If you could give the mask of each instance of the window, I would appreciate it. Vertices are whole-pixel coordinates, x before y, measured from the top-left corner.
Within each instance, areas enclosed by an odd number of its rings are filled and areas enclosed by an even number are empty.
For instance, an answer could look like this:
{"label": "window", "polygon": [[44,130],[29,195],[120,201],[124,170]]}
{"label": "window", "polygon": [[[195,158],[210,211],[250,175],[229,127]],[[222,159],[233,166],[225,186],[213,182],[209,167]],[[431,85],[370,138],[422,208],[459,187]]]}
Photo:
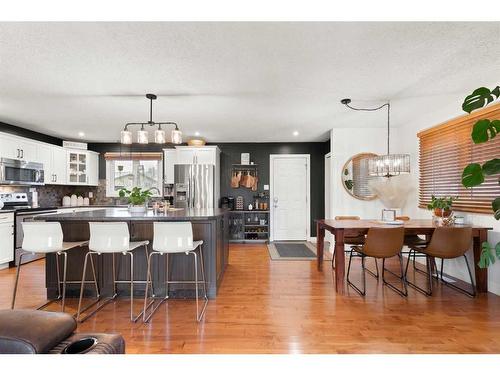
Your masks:
{"label": "window", "polygon": [[[162,158],[162,153],[131,153],[127,154],[113,153],[105,153],[106,165],[106,197],[117,197],[120,189],[125,188],[129,190],[134,187],[139,187],[144,189],[157,188],[161,193],[163,187]],[[155,190],[153,196],[159,196]]]}
{"label": "window", "polygon": [[461,179],[463,169],[470,163],[483,163],[488,160],[500,156],[500,135],[485,143],[474,144],[471,139],[472,128],[476,121],[482,118],[495,119],[500,119],[500,105],[495,105],[474,112],[418,133],[420,150],[419,161],[420,172],[419,189],[419,207],[425,208],[430,201],[432,195],[439,196],[453,196],[458,198],[453,205],[455,210],[467,212],[492,213],[491,203],[494,198],[500,195],[500,186],[498,182],[498,176],[488,176],[482,185],[468,189],[462,186]]}

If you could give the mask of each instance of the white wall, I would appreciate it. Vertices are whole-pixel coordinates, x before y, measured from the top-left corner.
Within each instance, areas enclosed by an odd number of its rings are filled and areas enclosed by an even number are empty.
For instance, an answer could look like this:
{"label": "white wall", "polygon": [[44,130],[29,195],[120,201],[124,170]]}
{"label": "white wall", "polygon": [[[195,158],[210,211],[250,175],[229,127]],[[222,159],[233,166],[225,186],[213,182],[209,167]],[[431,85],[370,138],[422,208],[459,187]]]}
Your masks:
{"label": "white wall", "polygon": [[[331,208],[330,212],[332,217],[340,215],[356,215],[362,218],[380,218],[383,206],[379,200],[366,201],[353,198],[344,188],[341,179],[342,168],[349,158],[359,153],[370,152],[377,154],[384,154],[387,152],[386,147],[386,128],[336,128],[331,130],[330,138],[331,146]],[[391,129],[391,139],[396,139],[398,135],[398,129]],[[391,148],[395,144],[391,140]]]}
{"label": "white wall", "polygon": [[[429,128],[464,114],[461,109],[461,104],[465,95],[461,94],[445,95],[422,98],[413,98],[391,102],[393,110],[404,107],[406,111],[405,116],[399,116],[399,122],[391,126],[391,152],[398,153],[411,153],[411,176],[414,187],[401,213],[415,219],[429,219],[433,216],[429,211],[418,208],[418,142],[417,133],[424,129]],[[331,129],[331,216],[342,215],[357,215],[363,218],[379,218],[383,207],[379,200],[369,201],[358,200],[350,196],[343,188],[340,175],[342,167],[349,157],[361,152],[373,152],[379,154],[386,153],[386,128],[351,128],[346,123],[346,127]],[[500,239],[500,222],[495,220],[492,215],[484,214],[470,214],[462,213],[468,223],[495,228],[488,235],[489,243],[496,244]],[[445,263],[445,273],[449,274],[463,280],[468,280],[467,272],[462,260],[452,260]],[[488,287],[491,292],[500,295],[500,260],[489,268]],[[473,263],[469,251],[469,260]],[[407,116],[412,112],[414,116]]]}
{"label": "white wall", "polygon": [[[411,176],[417,189],[410,196],[404,209],[405,214],[413,218],[423,218],[427,219],[432,217],[431,212],[427,210],[418,208],[418,154],[419,150],[418,145],[418,139],[416,135],[421,130],[426,129],[447,121],[451,119],[465,114],[461,109],[461,105],[464,95],[451,95],[444,97],[440,97],[440,101],[444,103],[439,109],[430,112],[423,110],[421,115],[412,119],[399,128],[398,141],[395,143],[394,152],[403,152],[411,154],[412,171]],[[495,244],[500,240],[500,222],[494,219],[492,215],[484,214],[459,213],[466,218],[467,223],[491,227],[494,229],[488,233],[488,239],[490,243]],[[445,262],[445,273],[449,274],[463,280],[468,281],[468,274],[463,260],[450,260]],[[489,267],[488,284],[488,290],[494,293],[500,295],[500,261],[497,261],[494,265]],[[472,259],[472,251],[468,254],[471,265],[474,263]]]}

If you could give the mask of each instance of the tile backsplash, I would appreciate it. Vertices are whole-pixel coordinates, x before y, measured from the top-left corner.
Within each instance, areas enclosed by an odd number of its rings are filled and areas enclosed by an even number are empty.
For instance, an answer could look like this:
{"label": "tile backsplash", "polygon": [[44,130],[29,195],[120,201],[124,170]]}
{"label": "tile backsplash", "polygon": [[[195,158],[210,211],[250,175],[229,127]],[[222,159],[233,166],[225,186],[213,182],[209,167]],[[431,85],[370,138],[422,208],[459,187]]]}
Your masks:
{"label": "tile backsplash", "polygon": [[[89,192],[92,192],[94,197],[91,201],[90,205],[111,205],[120,204],[119,199],[106,197],[106,179],[101,179],[98,186],[73,186],[51,185],[37,186],[35,187],[38,194],[39,207],[45,207],[62,206],[62,198],[66,195],[70,196],[73,194],[80,195],[84,197],[88,197]],[[12,186],[0,186],[0,193],[21,192],[28,193],[31,205],[31,194],[29,194],[30,186]]]}

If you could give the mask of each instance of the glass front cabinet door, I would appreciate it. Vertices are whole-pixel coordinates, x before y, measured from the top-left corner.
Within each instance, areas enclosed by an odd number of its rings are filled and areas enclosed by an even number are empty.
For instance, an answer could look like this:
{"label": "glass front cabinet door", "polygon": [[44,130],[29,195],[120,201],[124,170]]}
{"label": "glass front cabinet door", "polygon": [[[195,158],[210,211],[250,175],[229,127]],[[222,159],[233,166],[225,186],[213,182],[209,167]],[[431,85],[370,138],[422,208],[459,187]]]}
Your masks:
{"label": "glass front cabinet door", "polygon": [[80,152],[76,151],[68,151],[68,184],[88,184],[88,173],[87,169],[88,165],[88,160],[87,153]]}

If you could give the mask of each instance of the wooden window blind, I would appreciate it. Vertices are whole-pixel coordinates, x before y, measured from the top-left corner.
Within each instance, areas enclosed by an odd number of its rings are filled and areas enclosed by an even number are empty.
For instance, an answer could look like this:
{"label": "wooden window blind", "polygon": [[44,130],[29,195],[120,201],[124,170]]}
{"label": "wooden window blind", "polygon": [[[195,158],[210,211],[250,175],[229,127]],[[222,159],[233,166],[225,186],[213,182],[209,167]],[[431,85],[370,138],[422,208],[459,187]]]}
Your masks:
{"label": "wooden window blind", "polygon": [[108,152],[104,154],[105,160],[162,160],[162,152],[136,152],[126,153],[112,152]]}
{"label": "wooden window blind", "polygon": [[477,120],[484,118],[492,119],[500,119],[500,104],[485,108],[449,121],[417,134],[419,141],[419,166],[420,170],[419,191],[419,207],[425,208],[430,201],[432,196],[450,196],[459,197],[453,204],[453,208],[458,211],[482,213],[492,213],[491,203],[494,198],[500,195],[500,186],[498,182],[498,176],[487,176],[484,183],[479,186],[467,189],[462,185],[461,180],[463,169],[470,163],[483,163],[500,155],[500,135],[485,143],[474,144],[471,138],[472,129]]}

